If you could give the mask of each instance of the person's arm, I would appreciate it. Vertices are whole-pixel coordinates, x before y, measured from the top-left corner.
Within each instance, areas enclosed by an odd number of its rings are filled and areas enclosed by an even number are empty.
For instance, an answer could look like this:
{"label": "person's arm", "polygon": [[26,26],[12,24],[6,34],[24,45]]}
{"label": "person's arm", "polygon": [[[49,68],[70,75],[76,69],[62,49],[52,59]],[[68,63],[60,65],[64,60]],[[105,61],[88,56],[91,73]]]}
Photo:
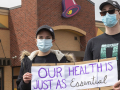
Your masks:
{"label": "person's arm", "polygon": [[116,83],[115,84],[113,87],[114,90],[120,90],[120,80]]}
{"label": "person's arm", "polygon": [[21,63],[20,73],[19,74],[18,78],[16,82],[17,86],[17,90],[30,90],[31,88],[31,86],[30,81],[27,85],[23,80],[24,70],[23,63]]}
{"label": "person's arm", "polygon": [[84,57],[83,61],[93,60],[93,56],[92,47],[92,39],[88,41],[86,48]]}

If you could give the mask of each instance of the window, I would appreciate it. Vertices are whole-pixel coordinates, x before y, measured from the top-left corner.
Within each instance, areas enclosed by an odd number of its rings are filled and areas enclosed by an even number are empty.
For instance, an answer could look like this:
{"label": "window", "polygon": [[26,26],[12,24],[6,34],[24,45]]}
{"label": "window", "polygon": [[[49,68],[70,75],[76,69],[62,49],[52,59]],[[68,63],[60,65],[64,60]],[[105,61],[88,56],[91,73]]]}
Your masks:
{"label": "window", "polygon": [[3,67],[0,67],[0,90],[4,90],[4,78],[3,75],[4,77],[3,72]]}
{"label": "window", "polygon": [[12,90],[17,90],[16,80],[17,80],[19,74],[20,68],[21,67],[12,67],[12,88],[13,86]]}

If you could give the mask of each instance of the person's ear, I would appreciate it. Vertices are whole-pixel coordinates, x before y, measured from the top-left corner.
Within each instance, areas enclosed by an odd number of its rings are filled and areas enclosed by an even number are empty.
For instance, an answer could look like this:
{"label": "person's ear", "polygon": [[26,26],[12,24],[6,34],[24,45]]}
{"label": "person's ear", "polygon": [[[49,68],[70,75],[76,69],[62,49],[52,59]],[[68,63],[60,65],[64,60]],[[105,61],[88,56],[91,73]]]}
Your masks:
{"label": "person's ear", "polygon": [[35,41],[37,45],[37,38],[35,38]]}
{"label": "person's ear", "polygon": [[120,10],[119,12],[119,21],[120,19]]}

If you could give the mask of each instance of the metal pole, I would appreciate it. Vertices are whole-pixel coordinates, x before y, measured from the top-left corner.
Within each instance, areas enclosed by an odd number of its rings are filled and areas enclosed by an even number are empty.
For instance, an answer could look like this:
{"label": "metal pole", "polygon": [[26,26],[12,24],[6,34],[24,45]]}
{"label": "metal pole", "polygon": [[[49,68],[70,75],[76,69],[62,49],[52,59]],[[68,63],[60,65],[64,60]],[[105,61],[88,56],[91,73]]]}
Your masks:
{"label": "metal pole", "polygon": [[60,49],[56,43],[54,42],[58,49],[60,50]]}

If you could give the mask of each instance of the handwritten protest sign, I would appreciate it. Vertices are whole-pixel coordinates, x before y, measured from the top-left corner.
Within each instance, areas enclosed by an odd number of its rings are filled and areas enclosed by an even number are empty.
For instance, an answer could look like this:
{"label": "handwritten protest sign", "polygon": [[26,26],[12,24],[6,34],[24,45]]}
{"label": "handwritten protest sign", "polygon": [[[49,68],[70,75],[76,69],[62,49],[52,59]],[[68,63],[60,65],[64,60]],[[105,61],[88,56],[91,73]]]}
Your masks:
{"label": "handwritten protest sign", "polygon": [[117,61],[115,60],[111,60],[109,61],[97,62],[84,64],[80,65],[70,65],[52,66],[32,66],[31,70],[32,76],[31,86],[31,90],[72,90],[83,89],[99,87],[109,86],[114,85],[117,80],[118,75],[117,72]]}

